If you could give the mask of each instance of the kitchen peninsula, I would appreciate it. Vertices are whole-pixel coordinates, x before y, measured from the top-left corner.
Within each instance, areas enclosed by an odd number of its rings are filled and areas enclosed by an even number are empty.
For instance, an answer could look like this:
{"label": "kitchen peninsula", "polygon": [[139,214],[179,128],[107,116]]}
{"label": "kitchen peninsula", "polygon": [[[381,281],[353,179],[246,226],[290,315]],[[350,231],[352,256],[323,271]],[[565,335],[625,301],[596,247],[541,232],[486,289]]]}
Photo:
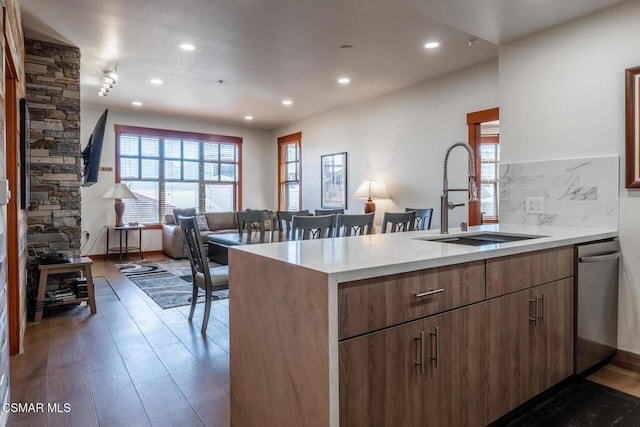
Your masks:
{"label": "kitchen peninsula", "polygon": [[617,237],[616,230],[590,230],[573,228],[488,225],[449,235],[471,236],[480,232],[496,232],[539,237],[514,242],[474,246],[423,240],[442,237],[436,230],[243,246],[230,249],[230,344],[231,418],[233,426],[486,425],[573,373],[574,307],[574,244]]}

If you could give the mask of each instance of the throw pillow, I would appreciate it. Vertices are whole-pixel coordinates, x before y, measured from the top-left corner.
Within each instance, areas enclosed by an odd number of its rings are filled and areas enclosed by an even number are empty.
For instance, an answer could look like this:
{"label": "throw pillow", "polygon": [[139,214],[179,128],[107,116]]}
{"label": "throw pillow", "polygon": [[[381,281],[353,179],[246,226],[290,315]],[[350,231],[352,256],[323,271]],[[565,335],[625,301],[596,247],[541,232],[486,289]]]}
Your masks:
{"label": "throw pillow", "polygon": [[205,215],[198,215],[196,216],[196,220],[198,227],[198,229],[201,231],[209,231],[209,229],[207,221]]}

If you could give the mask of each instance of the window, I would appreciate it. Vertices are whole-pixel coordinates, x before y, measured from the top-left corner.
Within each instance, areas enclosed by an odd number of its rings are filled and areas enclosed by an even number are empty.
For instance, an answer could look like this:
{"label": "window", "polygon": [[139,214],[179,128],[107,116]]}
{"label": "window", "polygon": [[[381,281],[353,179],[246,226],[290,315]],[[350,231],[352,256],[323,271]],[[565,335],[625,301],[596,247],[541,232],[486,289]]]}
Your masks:
{"label": "window", "polygon": [[279,210],[300,210],[302,197],[301,192],[301,133],[297,133],[290,135],[278,138],[278,156],[279,160],[278,167],[278,201]]}
{"label": "window", "polygon": [[232,211],[241,209],[241,138],[234,137],[162,130],[116,125],[116,181],[127,184],[138,200],[124,200],[126,207],[123,221],[150,224],[161,223],[165,214],[170,214],[175,207],[185,208],[194,207],[200,212]]}
{"label": "window", "polygon": [[499,199],[498,186],[498,181],[499,173],[498,169],[500,153],[500,147],[497,137],[487,137],[483,136],[481,140],[480,149],[481,174],[480,175],[480,196],[481,210],[483,214],[483,222],[498,222],[499,217],[498,210]]}

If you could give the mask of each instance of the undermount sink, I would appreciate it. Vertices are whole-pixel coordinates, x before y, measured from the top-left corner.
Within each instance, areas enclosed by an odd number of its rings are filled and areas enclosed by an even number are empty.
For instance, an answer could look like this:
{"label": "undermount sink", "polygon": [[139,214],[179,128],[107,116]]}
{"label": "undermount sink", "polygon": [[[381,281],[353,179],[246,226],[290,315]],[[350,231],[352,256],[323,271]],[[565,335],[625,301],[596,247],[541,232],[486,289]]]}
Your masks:
{"label": "undermount sink", "polygon": [[499,244],[544,237],[546,236],[528,235],[520,235],[501,233],[478,233],[474,234],[453,236],[448,236],[436,238],[420,238],[416,240],[420,240],[444,243],[449,243],[473,246],[479,246]]}

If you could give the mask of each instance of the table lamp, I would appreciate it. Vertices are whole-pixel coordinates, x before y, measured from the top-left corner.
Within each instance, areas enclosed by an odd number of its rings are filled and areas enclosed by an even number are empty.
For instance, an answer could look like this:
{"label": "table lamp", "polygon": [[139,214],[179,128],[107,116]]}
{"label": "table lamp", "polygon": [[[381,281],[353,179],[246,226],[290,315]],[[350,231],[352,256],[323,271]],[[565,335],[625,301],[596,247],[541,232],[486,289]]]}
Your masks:
{"label": "table lamp", "polygon": [[365,180],[358,188],[353,195],[353,198],[360,199],[366,199],[365,208],[365,213],[375,212],[375,204],[372,200],[380,200],[389,198],[388,194],[378,185],[376,181],[372,180]]}
{"label": "table lamp", "polygon": [[124,225],[122,219],[125,209],[125,205],[122,199],[138,199],[131,191],[126,184],[120,183],[116,183],[101,197],[104,198],[115,199],[116,227],[123,227]]}

